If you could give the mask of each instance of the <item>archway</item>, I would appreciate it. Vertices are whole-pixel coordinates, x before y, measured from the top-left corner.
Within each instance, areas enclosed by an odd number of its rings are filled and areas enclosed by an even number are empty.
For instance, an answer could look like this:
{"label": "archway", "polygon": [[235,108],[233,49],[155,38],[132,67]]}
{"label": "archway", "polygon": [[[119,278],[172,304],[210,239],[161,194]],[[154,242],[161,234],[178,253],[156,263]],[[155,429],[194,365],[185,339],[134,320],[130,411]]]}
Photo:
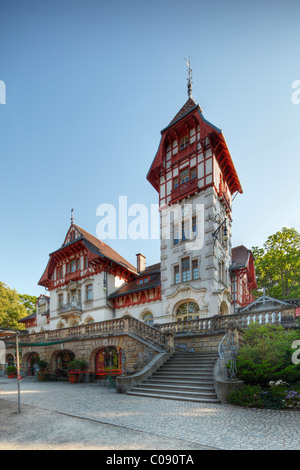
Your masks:
{"label": "archway", "polygon": [[59,376],[63,377],[67,377],[67,373],[69,369],[69,363],[75,358],[75,354],[72,351],[68,350],[63,350],[58,353],[56,357],[56,372]]}
{"label": "archway", "polygon": [[100,349],[97,353],[95,359],[95,368],[96,374],[103,374],[112,371],[119,371],[122,369],[123,355],[123,351],[118,347],[113,346],[109,346]]}
{"label": "archway", "polygon": [[27,376],[34,376],[38,369],[38,363],[40,359],[39,354],[35,352],[33,352],[28,356],[27,367]]}

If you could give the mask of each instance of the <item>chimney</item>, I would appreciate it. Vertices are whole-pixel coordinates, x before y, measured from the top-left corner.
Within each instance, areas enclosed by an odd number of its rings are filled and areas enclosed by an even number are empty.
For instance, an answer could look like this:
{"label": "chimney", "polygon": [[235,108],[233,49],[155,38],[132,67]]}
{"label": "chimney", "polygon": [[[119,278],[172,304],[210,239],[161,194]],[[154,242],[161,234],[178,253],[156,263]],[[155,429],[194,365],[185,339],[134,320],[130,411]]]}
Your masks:
{"label": "chimney", "polygon": [[145,270],[146,263],[145,260],[146,260],[145,256],[140,253],[139,253],[135,256],[137,256],[137,269],[138,273],[140,273]]}

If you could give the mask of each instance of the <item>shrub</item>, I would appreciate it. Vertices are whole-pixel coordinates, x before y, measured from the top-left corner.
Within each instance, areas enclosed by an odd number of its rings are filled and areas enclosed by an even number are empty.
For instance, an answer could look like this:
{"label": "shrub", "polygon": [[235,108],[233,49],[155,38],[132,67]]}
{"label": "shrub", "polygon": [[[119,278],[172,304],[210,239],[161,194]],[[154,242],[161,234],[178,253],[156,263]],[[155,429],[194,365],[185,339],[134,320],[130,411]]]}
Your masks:
{"label": "shrub", "polygon": [[69,370],[69,371],[78,372],[85,370],[88,366],[87,362],[85,360],[81,359],[72,359],[74,360],[70,362],[68,366]]}
{"label": "shrub", "polygon": [[290,383],[294,383],[300,380],[300,364],[293,364],[291,359],[294,351],[290,348],[294,340],[299,339],[300,333],[296,330],[285,330],[282,326],[252,324],[245,331],[242,345],[237,358],[237,374],[239,378],[245,382],[245,384],[267,386],[268,382],[275,380],[275,381],[281,378]]}
{"label": "shrub", "polygon": [[231,393],[228,398],[228,402],[234,405],[249,407],[263,408],[263,400],[261,396],[261,388],[262,387],[258,386],[245,385],[240,389]]}
{"label": "shrub", "polygon": [[8,375],[12,375],[12,374],[16,373],[17,369],[16,366],[12,365],[11,365],[6,368],[6,372]]}

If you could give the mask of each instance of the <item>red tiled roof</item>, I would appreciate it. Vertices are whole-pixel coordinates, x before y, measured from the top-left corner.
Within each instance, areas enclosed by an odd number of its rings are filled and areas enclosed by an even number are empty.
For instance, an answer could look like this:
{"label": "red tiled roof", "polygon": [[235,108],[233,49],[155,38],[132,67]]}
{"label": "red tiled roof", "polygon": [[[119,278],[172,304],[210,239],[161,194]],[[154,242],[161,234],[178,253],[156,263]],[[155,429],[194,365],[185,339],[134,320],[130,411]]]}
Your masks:
{"label": "red tiled roof", "polygon": [[[148,290],[153,288],[159,286],[161,282],[160,279],[160,263],[158,263],[148,267],[143,271],[133,280],[122,285],[121,287],[107,297],[110,299],[131,293],[143,290]],[[139,281],[143,278],[149,277],[150,278],[147,283],[139,284]]]}
{"label": "red tiled roof", "polygon": [[137,269],[130,263],[108,245],[88,232],[77,225],[73,224],[83,236],[86,240],[93,244],[99,250],[102,255],[123,266],[135,273],[137,273]]}

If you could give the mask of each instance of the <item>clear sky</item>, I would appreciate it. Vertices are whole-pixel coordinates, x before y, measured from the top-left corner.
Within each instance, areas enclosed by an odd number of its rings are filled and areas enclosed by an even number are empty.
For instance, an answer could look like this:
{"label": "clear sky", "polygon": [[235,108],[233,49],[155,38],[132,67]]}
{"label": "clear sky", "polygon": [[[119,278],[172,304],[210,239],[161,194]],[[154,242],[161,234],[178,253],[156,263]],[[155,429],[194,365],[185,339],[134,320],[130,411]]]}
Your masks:
{"label": "clear sky", "polygon": [[[160,133],[187,100],[185,58],[190,56],[193,72],[193,97],[201,105],[205,117],[223,131],[245,193],[236,197],[233,207],[233,245],[262,246],[267,237],[285,226],[300,229],[299,199],[300,151],[300,104],[292,103],[292,84],[300,78],[300,2],[290,0],[212,1],[190,0],[114,1],[90,0],[0,0],[0,79],[6,86],[6,104],[0,104],[1,207],[0,212],[0,280],[21,293],[37,295],[45,292],[37,284],[45,268],[49,254],[61,246],[70,223],[70,210],[74,208],[75,223],[95,235],[99,218],[96,214],[97,206],[110,202],[118,209],[119,196],[128,196],[128,205],[139,203],[148,206],[158,203],[157,194],[145,177],[159,145]],[[159,240],[115,240],[104,240],[132,263],[136,264],[136,252],[144,253],[148,265],[159,261]]]}

